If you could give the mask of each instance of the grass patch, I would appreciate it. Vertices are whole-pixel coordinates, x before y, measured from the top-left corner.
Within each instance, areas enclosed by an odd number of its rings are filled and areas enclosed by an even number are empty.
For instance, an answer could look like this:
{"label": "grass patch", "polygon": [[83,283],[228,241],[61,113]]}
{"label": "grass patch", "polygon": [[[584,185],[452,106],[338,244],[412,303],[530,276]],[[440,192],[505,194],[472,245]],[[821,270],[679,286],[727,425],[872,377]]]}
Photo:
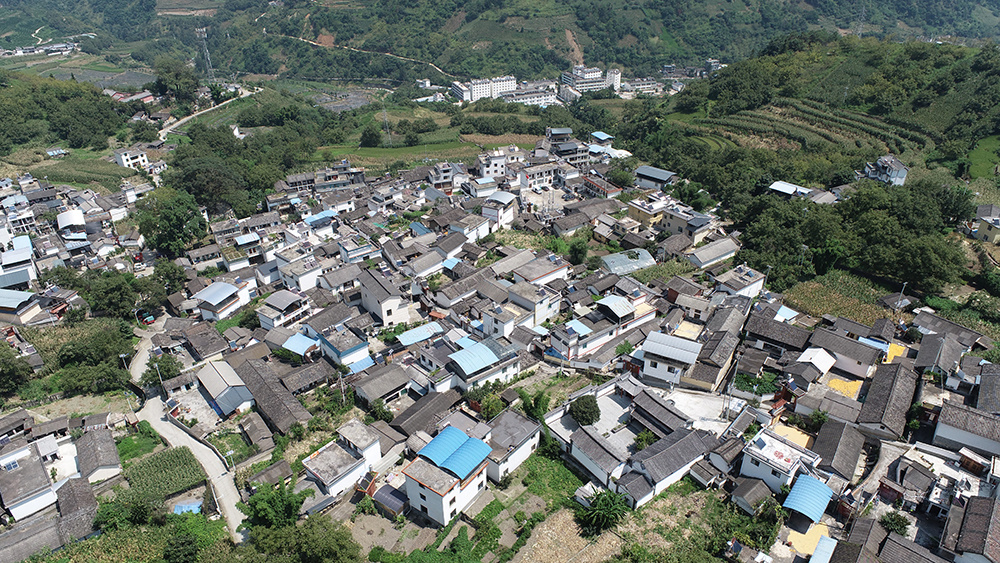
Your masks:
{"label": "grass patch", "polygon": [[659,279],[665,281],[677,275],[682,275],[693,271],[696,269],[689,261],[680,259],[674,259],[667,262],[657,264],[657,265],[642,269],[632,273],[631,277],[644,284],[648,283],[655,279]]}
{"label": "grass patch", "polygon": [[161,445],[161,439],[157,436],[147,436],[138,434],[134,434],[118,439],[116,445],[120,460],[124,463],[129,460],[141,457],[154,451],[157,446]]}
{"label": "grass patch", "polygon": [[566,466],[561,460],[554,460],[534,453],[524,462],[515,474],[515,478],[520,477],[530,493],[534,494],[545,500],[550,510],[570,501],[578,488],[584,484],[583,480]]}
{"label": "grass patch", "polygon": [[868,280],[846,272],[836,270],[807,282],[798,283],[785,293],[786,302],[798,311],[817,317],[827,314],[849,318],[862,323],[869,324],[880,318],[890,318],[891,312],[876,304],[878,298],[891,292]]}
{"label": "grass patch", "polygon": [[[123,179],[131,179],[137,175],[133,170],[120,167],[113,163],[85,154],[77,155],[78,151],[74,151],[65,158],[55,161],[47,161],[30,171],[37,177],[48,177],[49,182],[55,184],[65,184],[90,187],[95,184],[100,186],[109,193],[117,191]],[[140,178],[135,178],[138,183],[144,182]]]}
{"label": "grass patch", "polygon": [[[257,453],[257,449],[247,443],[242,434],[238,432],[232,432],[221,434],[213,434],[208,437],[208,441],[218,449],[220,453],[227,457],[227,459],[231,456],[233,463],[238,464]],[[229,450],[234,453],[228,454]]]}
{"label": "grass patch", "polygon": [[969,172],[970,176],[974,178],[984,177],[991,178],[995,176],[994,169],[1000,162],[1000,136],[994,135],[982,139],[977,142],[976,146],[969,154],[970,165]]}
{"label": "grass patch", "polygon": [[46,327],[19,327],[24,338],[34,346],[47,366],[58,366],[58,351],[62,346],[71,341],[88,341],[97,333],[119,330],[119,321],[115,319],[103,318],[95,318],[71,325],[63,324]]}

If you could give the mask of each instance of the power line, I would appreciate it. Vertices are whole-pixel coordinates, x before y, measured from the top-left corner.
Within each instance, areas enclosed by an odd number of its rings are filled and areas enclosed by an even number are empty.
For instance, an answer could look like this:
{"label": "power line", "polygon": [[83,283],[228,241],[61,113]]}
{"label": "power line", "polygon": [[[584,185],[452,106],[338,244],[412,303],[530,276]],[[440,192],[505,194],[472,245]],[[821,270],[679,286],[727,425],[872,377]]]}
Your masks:
{"label": "power line", "polygon": [[209,50],[207,46],[207,28],[204,27],[195,29],[197,37],[201,39],[203,53],[206,63],[208,79],[210,83],[215,83],[214,69],[213,69],[209,54]]}

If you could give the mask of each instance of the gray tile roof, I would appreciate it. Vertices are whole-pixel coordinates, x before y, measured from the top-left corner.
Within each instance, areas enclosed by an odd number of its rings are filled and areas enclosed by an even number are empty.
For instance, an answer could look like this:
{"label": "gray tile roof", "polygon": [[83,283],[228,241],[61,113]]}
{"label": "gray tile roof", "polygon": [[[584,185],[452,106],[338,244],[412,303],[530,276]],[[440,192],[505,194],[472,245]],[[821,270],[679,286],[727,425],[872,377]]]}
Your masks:
{"label": "gray tile roof", "polygon": [[64,541],[77,540],[85,537],[93,532],[93,523],[98,506],[92,487],[86,479],[78,478],[70,478],[57,490],[57,504],[60,515],[59,528]]}
{"label": "gray tile roof", "polygon": [[854,425],[831,420],[825,423],[820,430],[811,449],[822,457],[819,466],[822,469],[835,471],[847,480],[851,481],[861,453],[864,442],[864,437]]}
{"label": "gray tile roof", "polygon": [[926,335],[922,338],[917,356],[914,362],[915,369],[920,370],[929,369],[950,372],[959,366],[961,358],[966,348],[953,333]]}
{"label": "gray tile roof", "polygon": [[262,360],[252,359],[233,367],[254,397],[258,412],[279,432],[286,434],[294,423],[306,423],[312,416],[291,393],[282,384],[267,362]]}
{"label": "gray tile roof", "polygon": [[753,313],[746,325],[747,335],[757,337],[789,349],[804,350],[810,338],[810,332],[803,328],[778,321],[758,313]]}
{"label": "gray tile roof", "polygon": [[902,436],[905,428],[907,413],[912,404],[917,383],[917,377],[915,373],[901,364],[880,364],[876,369],[866,398],[857,421],[863,424],[881,424],[898,436]]}
{"label": "gray tile roof", "polygon": [[432,392],[419,399],[412,405],[394,418],[390,425],[403,434],[410,436],[419,431],[426,432],[434,427],[437,417],[446,413],[461,400],[461,396],[454,388],[442,393]]}
{"label": "gray tile roof", "polygon": [[984,555],[992,561],[1000,561],[1000,503],[995,499],[980,497],[974,497],[969,499],[965,508],[964,517],[956,545],[956,552],[961,553],[972,553]]}
{"label": "gray tile roof", "polygon": [[760,479],[755,478],[739,477],[737,480],[738,485],[732,494],[732,498],[742,498],[750,506],[756,508],[759,503],[772,496],[771,492],[767,485]]}
{"label": "gray tile roof", "polygon": [[879,558],[882,563],[946,563],[946,560],[933,554],[926,548],[917,544],[914,542],[895,533],[891,533],[883,545],[882,549],[879,554]]}
{"label": "gray tile roof", "polygon": [[374,370],[367,376],[355,384],[355,388],[363,392],[366,397],[373,401],[399,389],[406,386],[410,380],[410,376],[402,366],[394,363],[383,366]]}
{"label": "gray tile roof", "polygon": [[570,440],[572,444],[603,470],[609,473],[628,459],[628,453],[610,442],[599,433],[594,426],[582,426],[571,435]]}
{"label": "gray tile roof", "polygon": [[655,484],[662,481],[686,465],[702,457],[719,445],[718,439],[710,433],[702,430],[678,430],[667,437],[661,439],[632,456],[631,461],[632,465],[641,464]]}
{"label": "gray tile roof", "polygon": [[647,419],[654,421],[656,426],[661,428],[667,434],[685,427],[688,421],[687,417],[664,399],[657,393],[648,389],[643,389],[633,400],[634,409],[633,418],[637,413]]}
{"label": "gray tile roof", "polygon": [[[810,345],[822,348],[834,354],[839,358],[848,358],[860,362],[864,365],[875,365],[880,359],[882,351],[850,338],[841,335],[827,329],[817,329],[810,338]],[[868,327],[864,327],[866,331],[866,336]]]}
{"label": "gray tile roof", "polygon": [[938,418],[938,426],[944,424],[1000,443],[1000,418],[980,410],[950,401],[945,400]]}
{"label": "gray tile roof", "polygon": [[99,468],[107,466],[120,466],[120,461],[114,440],[110,430],[103,428],[87,432],[76,441],[77,455],[77,462],[81,476],[87,478]]}

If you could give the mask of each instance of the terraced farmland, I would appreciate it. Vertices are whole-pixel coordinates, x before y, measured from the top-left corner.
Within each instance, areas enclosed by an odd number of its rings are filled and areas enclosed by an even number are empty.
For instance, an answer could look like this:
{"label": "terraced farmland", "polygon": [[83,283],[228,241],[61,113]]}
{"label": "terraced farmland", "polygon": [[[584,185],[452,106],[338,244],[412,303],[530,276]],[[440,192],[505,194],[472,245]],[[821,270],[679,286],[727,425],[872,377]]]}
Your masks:
{"label": "terraced farmland", "polygon": [[780,99],[773,104],[758,110],[740,112],[724,117],[696,119],[695,124],[716,130],[720,135],[710,135],[705,139],[712,138],[726,140],[721,136],[756,137],[792,143],[807,151],[840,150],[847,152],[865,151],[901,153],[913,150],[932,150],[935,142],[928,134],[900,125],[892,124],[858,113],[833,108],[817,102],[802,100]]}

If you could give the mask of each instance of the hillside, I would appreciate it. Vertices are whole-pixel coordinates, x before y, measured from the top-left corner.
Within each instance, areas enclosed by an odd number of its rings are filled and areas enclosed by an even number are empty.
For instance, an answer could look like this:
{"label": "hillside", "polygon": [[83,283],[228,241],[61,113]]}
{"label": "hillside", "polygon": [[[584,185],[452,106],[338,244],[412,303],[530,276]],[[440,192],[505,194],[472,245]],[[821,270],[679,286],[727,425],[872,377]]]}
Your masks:
{"label": "hillside", "polygon": [[0,46],[15,47],[87,32],[98,33],[98,38],[84,40],[87,52],[108,56],[109,62],[150,65],[159,54],[198,59],[203,64],[194,28],[209,27],[208,43],[215,68],[222,74],[260,74],[312,79],[383,79],[405,82],[420,76],[443,78],[428,62],[449,74],[465,78],[510,73],[521,79],[551,76],[577,62],[621,65],[629,75],[652,75],[666,62],[698,64],[709,56],[729,63],[750,56],[777,35],[818,29],[903,38],[931,37],[1000,38],[1000,0],[912,3],[895,0],[866,7],[863,16],[857,4],[830,0],[806,2],[729,0],[692,1],[616,0],[595,3],[590,1],[462,0],[403,2],[399,0],[325,0],[318,2],[291,0],[273,6],[262,0],[86,0],[82,2],[12,0],[0,17]]}

